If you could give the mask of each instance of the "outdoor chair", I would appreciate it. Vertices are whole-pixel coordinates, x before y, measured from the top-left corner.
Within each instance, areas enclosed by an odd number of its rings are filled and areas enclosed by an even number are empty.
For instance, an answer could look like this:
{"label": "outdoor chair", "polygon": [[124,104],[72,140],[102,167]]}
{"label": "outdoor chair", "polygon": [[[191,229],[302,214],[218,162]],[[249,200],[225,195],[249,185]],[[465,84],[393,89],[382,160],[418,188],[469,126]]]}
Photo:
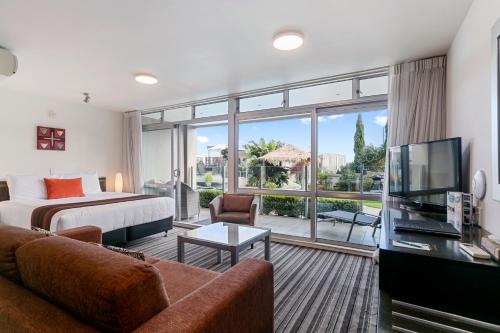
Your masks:
{"label": "outdoor chair", "polygon": [[351,224],[348,235],[346,241],[349,241],[355,224],[362,226],[369,226],[373,228],[372,237],[374,237],[377,229],[381,227],[381,217],[382,209],[379,213],[378,216],[360,211],[355,213],[341,210],[335,210],[337,211],[323,212],[317,214],[318,218],[325,220],[334,220],[348,223],[352,223]]}

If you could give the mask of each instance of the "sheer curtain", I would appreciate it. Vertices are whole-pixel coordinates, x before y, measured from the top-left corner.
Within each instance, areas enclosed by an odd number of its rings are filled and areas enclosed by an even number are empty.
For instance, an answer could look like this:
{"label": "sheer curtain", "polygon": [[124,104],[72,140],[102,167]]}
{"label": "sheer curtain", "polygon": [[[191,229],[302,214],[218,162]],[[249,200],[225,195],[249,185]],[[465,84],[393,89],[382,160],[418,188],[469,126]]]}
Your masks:
{"label": "sheer curtain", "polygon": [[[389,90],[388,103],[389,111],[388,134],[388,147],[442,139],[446,137],[446,56],[440,56],[396,65],[391,67],[389,77]],[[388,199],[388,181],[390,177],[387,162],[386,169],[384,199]]]}
{"label": "sheer curtain", "polygon": [[142,164],[142,130],[141,113],[138,111],[124,113],[123,126],[123,165],[124,185],[124,189],[126,192],[139,193],[143,193]]}

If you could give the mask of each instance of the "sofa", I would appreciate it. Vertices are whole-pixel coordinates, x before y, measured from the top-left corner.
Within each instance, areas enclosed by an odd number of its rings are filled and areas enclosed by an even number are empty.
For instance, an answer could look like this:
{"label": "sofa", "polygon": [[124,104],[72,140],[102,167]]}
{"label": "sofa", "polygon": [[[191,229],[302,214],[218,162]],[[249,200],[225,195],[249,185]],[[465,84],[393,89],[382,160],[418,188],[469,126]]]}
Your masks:
{"label": "sofa", "polygon": [[0,332],[134,332],[138,333],[171,332],[230,333],[273,332],[273,268],[271,263],[262,260],[246,259],[223,274],[171,261],[150,257],[141,261],[87,242],[97,243],[101,241],[101,230],[96,227],[84,227],[67,230],[52,237],[35,231],[10,226],[0,225]]}
{"label": "sofa", "polygon": [[224,222],[228,222],[247,225],[254,226],[257,213],[257,204],[254,195],[248,194],[224,194],[216,197],[210,202],[209,206],[211,217],[211,223]]}

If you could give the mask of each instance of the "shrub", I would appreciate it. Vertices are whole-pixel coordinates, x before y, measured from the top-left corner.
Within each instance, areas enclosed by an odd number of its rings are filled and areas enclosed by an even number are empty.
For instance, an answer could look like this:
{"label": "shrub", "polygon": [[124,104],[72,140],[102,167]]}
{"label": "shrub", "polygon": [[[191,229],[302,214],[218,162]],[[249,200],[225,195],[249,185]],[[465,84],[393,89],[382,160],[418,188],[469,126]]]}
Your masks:
{"label": "shrub", "polygon": [[304,198],[301,198],[292,196],[270,195],[263,195],[262,204],[263,205],[262,210],[265,215],[273,214],[281,216],[296,217],[305,216],[304,207]]}
{"label": "shrub", "polygon": [[317,213],[324,212],[339,210],[351,212],[355,213],[361,209],[360,201],[342,199],[324,198],[318,198],[317,203]]}
{"label": "shrub", "polygon": [[222,194],[222,191],[216,190],[201,190],[199,191],[200,199],[200,206],[204,208],[208,208],[209,207],[209,203],[217,196]]}
{"label": "shrub", "polygon": [[205,184],[208,186],[210,186],[210,185],[213,181],[213,177],[212,172],[207,172],[204,177]]}

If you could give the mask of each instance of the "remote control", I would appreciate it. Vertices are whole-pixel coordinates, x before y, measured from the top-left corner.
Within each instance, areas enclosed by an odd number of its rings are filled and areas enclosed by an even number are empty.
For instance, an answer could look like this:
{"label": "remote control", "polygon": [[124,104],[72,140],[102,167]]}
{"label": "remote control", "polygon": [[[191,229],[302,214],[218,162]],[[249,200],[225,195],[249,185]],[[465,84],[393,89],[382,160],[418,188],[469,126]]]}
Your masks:
{"label": "remote control", "polygon": [[460,248],[470,255],[475,258],[484,259],[490,259],[490,255],[488,253],[477,246],[473,244],[464,243],[460,243]]}

